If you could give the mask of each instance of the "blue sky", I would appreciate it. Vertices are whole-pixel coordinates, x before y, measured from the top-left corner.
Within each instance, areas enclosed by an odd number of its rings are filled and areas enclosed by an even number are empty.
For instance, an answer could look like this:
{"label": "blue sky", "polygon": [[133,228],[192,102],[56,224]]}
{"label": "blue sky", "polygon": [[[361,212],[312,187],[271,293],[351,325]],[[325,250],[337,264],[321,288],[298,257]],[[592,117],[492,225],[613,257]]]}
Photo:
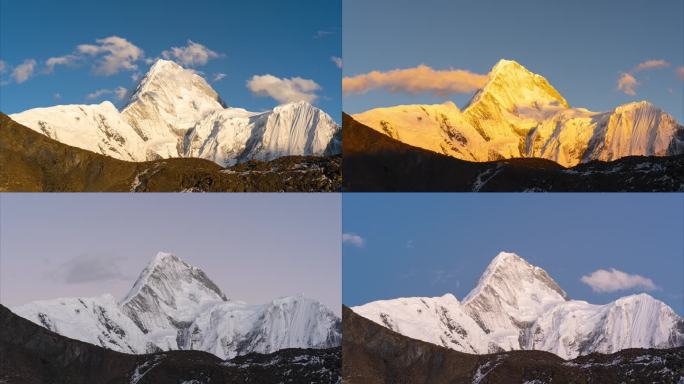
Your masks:
{"label": "blue sky", "polygon": [[[645,99],[673,114],[680,123],[684,120],[683,81],[677,78],[676,69],[684,65],[684,1],[601,0],[556,1],[538,0],[501,1],[483,0],[428,0],[424,1],[396,0],[344,0],[343,31],[344,76],[354,76],[374,70],[408,69],[423,63],[435,69],[463,69],[485,75],[500,58],[515,59],[532,71],[546,77],[572,105],[599,111],[609,110],[623,103]],[[344,112],[357,113],[374,107],[413,103],[438,103],[446,99],[425,94],[413,95],[376,90],[344,97]],[[622,73],[629,73],[640,84],[634,89],[635,95],[629,95],[617,89],[617,82]],[[649,60],[665,60],[668,66],[634,72],[634,67]],[[454,94],[448,97],[462,108],[472,95]]]}
{"label": "blue sky", "polygon": [[[259,0],[239,2],[212,0],[187,1],[165,0],[90,2],[67,0],[0,1],[0,59],[5,62],[5,71],[1,76],[3,84],[0,88],[0,111],[12,113],[35,107],[59,104],[99,102],[107,98],[116,101],[113,93],[89,101],[85,96],[101,89],[130,88],[136,86],[131,77],[135,72],[144,72],[150,67],[143,58],[131,62],[137,69],[124,69],[108,76],[93,74],[93,65],[99,57],[84,56],[76,67],[56,66],[52,74],[45,73],[47,59],[76,53],[77,46],[84,44],[98,45],[95,40],[117,35],[144,51],[144,58],[156,58],[172,47],[187,47],[189,39],[220,55],[194,67],[212,80],[217,73],[225,73],[225,78],[211,84],[229,105],[254,110],[270,109],[279,103],[269,97],[256,97],[246,87],[246,82],[254,75],[270,74],[282,79],[300,78],[312,80],[321,87],[316,92],[316,104],[340,121],[341,87],[340,81],[341,71],[330,57],[341,57],[341,0],[304,0],[289,2]],[[26,80],[18,84],[12,72],[26,60],[35,60],[34,73]]]}
{"label": "blue sky", "polygon": [[[436,296],[451,292],[461,299],[472,289],[491,260],[501,251],[513,252],[547,271],[572,298],[602,304],[628,294],[646,292],[670,305],[680,315],[684,314],[684,282],[681,275],[684,270],[684,244],[681,237],[684,232],[684,196],[680,194],[343,194],[343,229],[348,239],[343,245],[343,303],[354,306],[375,300],[412,296]],[[597,293],[579,279],[597,270],[610,268],[651,279],[656,289],[648,290],[640,287],[608,293]]]}
{"label": "blue sky", "polygon": [[341,310],[341,250],[340,245],[341,211],[339,194],[124,194],[3,194],[0,199],[0,302],[6,305],[15,305],[39,299],[80,296],[92,296],[109,293],[121,298],[128,292],[140,272],[159,251],[172,252],[191,264],[200,267],[230,298],[255,303],[264,303],[277,297],[301,293],[319,300],[339,314]]}

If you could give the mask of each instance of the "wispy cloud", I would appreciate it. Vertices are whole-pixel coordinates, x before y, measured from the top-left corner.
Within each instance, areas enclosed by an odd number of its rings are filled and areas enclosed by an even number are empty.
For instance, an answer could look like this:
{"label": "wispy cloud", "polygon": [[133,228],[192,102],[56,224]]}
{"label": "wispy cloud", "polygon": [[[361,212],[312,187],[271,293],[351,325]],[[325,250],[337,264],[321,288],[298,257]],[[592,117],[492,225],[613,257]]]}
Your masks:
{"label": "wispy cloud", "polygon": [[631,274],[612,268],[609,270],[601,269],[597,270],[586,276],[582,276],[580,280],[591,287],[593,291],[603,293],[612,292],[637,288],[642,288],[646,290],[652,290],[656,289],[656,285],[651,279],[635,274]]}
{"label": "wispy cloud", "polygon": [[324,38],[333,34],[333,32],[328,30],[320,30],[316,31],[313,37],[315,38],[313,39],[320,39]]}
{"label": "wispy cloud", "polygon": [[254,75],[251,79],[247,81],[247,88],[254,94],[258,96],[268,96],[282,103],[301,101],[314,102],[318,97],[316,93],[322,87],[312,80],[298,77],[288,78],[279,78],[269,74],[264,75]]}
{"label": "wispy cloud", "polygon": [[636,79],[635,75],[640,72],[645,71],[669,67],[671,64],[664,60],[655,60],[651,59],[638,64],[631,69],[625,72],[621,72],[617,82],[617,89],[630,96],[636,96],[636,89],[641,83]]}
{"label": "wispy cloud", "polygon": [[426,65],[420,65],[413,68],[392,70],[384,72],[380,71],[374,71],[364,74],[343,78],[343,91],[344,95],[361,94],[376,89],[385,89],[392,93],[403,92],[412,94],[427,93],[443,97],[451,94],[468,93],[477,90],[484,86],[487,80],[487,76],[460,69],[436,70]]}
{"label": "wispy cloud", "polygon": [[127,40],[117,36],[112,36],[96,40],[96,44],[82,44],[77,47],[77,51],[81,54],[100,58],[93,67],[94,74],[107,76],[112,75],[124,70],[133,71],[138,69],[136,62],[144,58],[144,51]]}
{"label": "wispy cloud", "polygon": [[72,258],[62,263],[56,268],[52,277],[61,282],[68,284],[73,284],[110,281],[119,280],[127,280],[131,277],[126,275],[121,271],[119,264],[120,260],[112,257],[89,255],[81,255]]}
{"label": "wispy cloud", "polygon": [[343,233],[342,238],[343,243],[349,244],[356,247],[363,247],[365,244],[365,239],[359,235],[354,233]]}
{"label": "wispy cloud", "polygon": [[5,73],[7,70],[7,65],[5,61],[1,60],[0,61],[0,74]]}
{"label": "wispy cloud", "polygon": [[684,81],[684,66],[681,66],[676,69],[676,72],[680,80]]}
{"label": "wispy cloud", "polygon": [[445,270],[436,270],[432,272],[432,276],[430,282],[432,286],[438,285],[442,285],[448,283],[456,288],[460,287],[460,281],[454,279],[458,276],[454,272]]}
{"label": "wispy cloud", "polygon": [[161,55],[166,59],[171,59],[184,66],[189,66],[193,67],[206,65],[209,60],[224,56],[223,54],[214,51],[199,43],[188,40],[186,46],[182,47],[173,47],[169,50],[164,50]]}
{"label": "wispy cloud", "polygon": [[106,95],[114,95],[117,100],[123,100],[126,96],[128,92],[126,88],[120,86],[113,89],[100,89],[86,95],[86,100],[94,100]]}
{"label": "wispy cloud", "polygon": [[54,93],[53,95],[53,99],[57,100],[61,100],[62,99],[62,95],[59,93]]}
{"label": "wispy cloud", "polygon": [[26,59],[23,63],[16,66],[12,71],[11,76],[17,84],[22,83],[26,81],[33,75],[37,62],[33,59]]}
{"label": "wispy cloud", "polygon": [[79,61],[80,57],[76,55],[72,54],[62,56],[58,57],[52,57],[47,59],[45,63],[46,68],[45,69],[45,73],[52,73],[55,67],[59,65],[72,66],[76,64]]}
{"label": "wispy cloud", "polygon": [[228,76],[224,73],[215,73],[213,76],[212,81],[214,82],[218,82],[222,80]]}
{"label": "wispy cloud", "polygon": [[410,239],[409,241],[408,239],[405,245],[406,248],[409,249],[413,249],[415,245],[413,240]]}
{"label": "wispy cloud", "polygon": [[632,96],[636,96],[636,87],[640,84],[632,74],[628,73],[622,73],[618,80],[617,86],[619,90],[628,95]]}
{"label": "wispy cloud", "polygon": [[646,61],[641,63],[636,66],[633,70],[634,73],[646,70],[656,69],[669,67],[670,63],[664,60],[648,60]]}
{"label": "wispy cloud", "polygon": [[336,56],[331,56],[331,60],[337,67],[341,69],[343,66],[343,62],[341,58]]}

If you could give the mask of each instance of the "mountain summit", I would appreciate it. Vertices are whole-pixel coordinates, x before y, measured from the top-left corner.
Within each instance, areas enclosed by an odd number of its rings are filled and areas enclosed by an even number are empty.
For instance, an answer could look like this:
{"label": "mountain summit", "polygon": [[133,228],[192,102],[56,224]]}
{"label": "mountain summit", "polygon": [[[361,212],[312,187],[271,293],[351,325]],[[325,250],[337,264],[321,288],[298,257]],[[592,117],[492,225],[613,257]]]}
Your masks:
{"label": "mountain summit", "polygon": [[501,60],[490,70],[488,82],[476,93],[463,111],[438,105],[406,105],[374,109],[353,116],[355,120],[379,132],[407,144],[468,161],[482,162],[514,158],[542,158],[554,161],[566,167],[595,160],[611,161],[628,156],[669,156],[684,153],[684,127],[670,115],[646,102],[625,104],[607,112],[594,112],[581,108],[572,108],[556,89],[543,77],[530,71],[515,61]]}
{"label": "mountain summit", "polygon": [[670,348],[684,345],[684,320],[664,303],[646,294],[628,296],[604,305],[594,305],[583,301],[571,300],[546,271],[529,263],[515,253],[502,252],[494,258],[480,278],[476,286],[461,303],[451,294],[433,298],[420,297],[378,301],[352,308],[354,312],[403,335],[464,352],[481,354],[514,350],[545,350],[567,359],[595,352],[610,353],[629,348]]}
{"label": "mountain summit", "polygon": [[196,157],[207,159],[226,167],[249,160],[269,160],[288,155],[305,155],[320,156],[341,153],[340,128],[331,117],[321,110],[305,102],[299,102],[276,107],[273,111],[250,112],[240,108],[226,107],[218,94],[202,76],[171,61],[161,59],[153,64],[132,93],[124,109],[120,112],[109,102],[93,105],[61,105],[45,108],[37,108],[11,115],[13,120],[62,143],[119,159],[139,162],[163,158]]}
{"label": "mountain summit", "polygon": [[61,335],[121,352],[141,354],[164,350],[200,350],[212,353],[224,359],[255,352],[269,353],[286,348],[326,348],[341,345],[341,320],[330,310],[315,300],[301,296],[283,297],[261,305],[254,305],[230,300],[202,270],[187,263],[173,254],[159,252],[142,272],[125,298],[118,302],[110,294],[92,298],[64,298],[34,302],[12,308],[14,313]]}

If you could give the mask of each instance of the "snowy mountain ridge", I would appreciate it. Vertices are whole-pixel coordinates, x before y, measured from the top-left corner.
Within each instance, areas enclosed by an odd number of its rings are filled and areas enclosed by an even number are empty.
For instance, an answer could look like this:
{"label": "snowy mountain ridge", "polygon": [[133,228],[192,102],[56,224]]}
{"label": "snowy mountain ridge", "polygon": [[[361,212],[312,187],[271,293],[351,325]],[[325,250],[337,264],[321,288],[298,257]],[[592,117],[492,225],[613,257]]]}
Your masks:
{"label": "snowy mountain ridge", "polygon": [[593,112],[583,108],[573,108],[545,78],[531,72],[515,61],[501,60],[491,69],[487,84],[476,93],[463,111],[451,102],[433,105],[403,105],[374,109],[354,115],[354,119],[367,126],[404,143],[468,161],[482,162],[513,158],[532,157],[549,159],[567,167],[594,160],[612,161],[627,156],[669,156],[684,153],[684,127],[670,115],[645,101],[624,104],[609,112]]}
{"label": "snowy mountain ridge", "polygon": [[140,162],[163,158],[196,157],[207,159],[226,167],[248,160],[268,160],[287,155],[305,155],[322,156],[341,152],[340,128],[331,117],[321,110],[304,101],[280,105],[270,111],[250,112],[241,108],[227,107],[216,91],[198,74],[171,61],[159,59],[149,70],[129,97],[125,107],[120,111],[109,101],[92,105],[61,105],[44,108],[36,108],[10,115],[13,120],[62,143],[123,160]]}
{"label": "snowy mountain ridge", "polygon": [[117,301],[110,295],[88,298],[64,298],[34,302],[12,308],[14,313],[59,334],[121,352],[140,354],[163,350],[204,350],[225,359],[252,352],[269,353],[285,348],[326,348],[340,345],[341,339],[340,319],[321,303],[300,295],[280,298],[265,304],[255,305],[229,300],[201,269],[188,264],[175,255],[160,252],[141,273],[132,288],[123,300]]}
{"label": "snowy mountain ridge", "polygon": [[377,301],[351,308],[356,313],[403,335],[463,352],[481,354],[503,351],[532,349],[548,351],[567,359],[594,352],[611,353],[628,348],[666,348],[684,345],[684,320],[664,303],[646,294],[630,295],[604,305],[594,305],[583,301],[571,300],[546,271],[530,264],[516,254],[501,252],[489,265],[476,286],[462,301],[450,294],[435,298],[419,297]]}

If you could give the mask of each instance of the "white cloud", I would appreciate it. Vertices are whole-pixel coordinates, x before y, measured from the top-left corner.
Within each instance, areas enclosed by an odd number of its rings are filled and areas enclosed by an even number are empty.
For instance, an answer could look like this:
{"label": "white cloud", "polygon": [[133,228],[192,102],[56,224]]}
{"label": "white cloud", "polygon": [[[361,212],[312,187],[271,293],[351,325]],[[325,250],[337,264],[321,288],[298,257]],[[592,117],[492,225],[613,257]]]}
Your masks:
{"label": "white cloud", "polygon": [[12,72],[11,76],[16,83],[22,83],[29,79],[33,75],[36,64],[36,60],[30,59],[26,59],[23,63],[15,67]]}
{"label": "white cloud", "polygon": [[214,82],[218,82],[222,80],[228,76],[224,73],[214,73],[212,81]]}
{"label": "white cloud", "polygon": [[51,73],[54,71],[54,67],[58,65],[73,65],[79,60],[79,56],[71,54],[63,56],[48,58],[45,63],[46,67],[45,72],[47,73]]}
{"label": "white cloud", "polygon": [[676,73],[677,73],[680,80],[684,81],[684,66],[683,66],[676,68]]}
{"label": "white cloud", "polygon": [[138,71],[139,72],[135,72],[131,75],[131,79],[136,82],[142,77],[142,73]]}
{"label": "white cloud", "polygon": [[285,78],[282,79],[266,73],[266,75],[254,75],[247,83],[247,88],[254,94],[260,96],[269,96],[281,103],[304,101],[311,103],[317,99],[316,91],[322,89],[317,83],[312,80],[295,77],[289,79]]}
{"label": "white cloud", "polygon": [[635,91],[636,87],[640,84],[632,74],[628,73],[622,73],[618,80],[617,86],[618,90],[619,90],[628,95],[633,96],[637,95]]}
{"label": "white cloud", "polygon": [[669,67],[670,63],[664,60],[648,60],[646,61],[641,63],[636,66],[633,70],[633,72],[639,72],[645,70],[657,69],[662,68]]}
{"label": "white cloud", "polygon": [[363,247],[365,244],[365,239],[358,235],[353,233],[343,233],[342,238],[343,243],[345,243],[358,247]]}
{"label": "white cloud", "polygon": [[344,77],[342,82],[343,94],[347,95],[354,94],[361,94],[376,89],[385,89],[391,93],[403,92],[411,94],[430,93],[436,96],[447,96],[453,94],[472,92],[484,86],[489,76],[460,69],[436,70],[426,65],[420,65],[412,68],[383,71],[375,71],[350,77]]}
{"label": "white cloud", "polygon": [[636,88],[641,84],[634,75],[643,71],[669,67],[671,64],[664,60],[647,60],[641,63],[640,63],[630,70],[626,72],[622,72],[619,77],[617,83],[617,89],[630,96],[636,96]]}
{"label": "white cloud", "polygon": [[201,44],[188,40],[186,47],[173,47],[169,50],[162,51],[162,57],[173,60],[182,65],[187,66],[198,66],[205,65],[211,59],[217,58],[223,55],[213,51]]}
{"label": "white cloud", "polygon": [[54,92],[53,97],[56,100],[60,100],[62,99],[62,95],[59,93],[55,93]]}
{"label": "white cloud", "polygon": [[632,275],[612,268],[609,270],[599,269],[586,276],[582,276],[580,280],[591,287],[593,291],[603,293],[608,292],[612,292],[637,288],[642,288],[646,290],[653,290],[657,287],[651,279],[636,274]]}
{"label": "white cloud", "polygon": [[0,74],[5,73],[7,69],[7,65],[5,61],[1,60],[0,61]]}
{"label": "white cloud", "polygon": [[337,67],[341,69],[343,65],[343,62],[341,58],[336,56],[331,56],[331,60]]}
{"label": "white cloud", "polygon": [[413,240],[408,240],[406,243],[405,247],[408,249],[413,249],[415,245]]}
{"label": "white cloud", "polygon": [[89,44],[83,44],[76,47],[79,53],[92,56],[101,56],[93,68],[95,74],[109,76],[124,70],[134,71],[138,68],[135,62],[144,58],[144,51],[125,39],[117,36],[111,36],[101,39],[96,39],[97,45]]}
{"label": "white cloud", "polygon": [[100,98],[106,95],[114,95],[117,101],[123,100],[126,96],[128,92],[126,88],[120,86],[113,89],[100,89],[86,95],[86,100],[92,100]]}

